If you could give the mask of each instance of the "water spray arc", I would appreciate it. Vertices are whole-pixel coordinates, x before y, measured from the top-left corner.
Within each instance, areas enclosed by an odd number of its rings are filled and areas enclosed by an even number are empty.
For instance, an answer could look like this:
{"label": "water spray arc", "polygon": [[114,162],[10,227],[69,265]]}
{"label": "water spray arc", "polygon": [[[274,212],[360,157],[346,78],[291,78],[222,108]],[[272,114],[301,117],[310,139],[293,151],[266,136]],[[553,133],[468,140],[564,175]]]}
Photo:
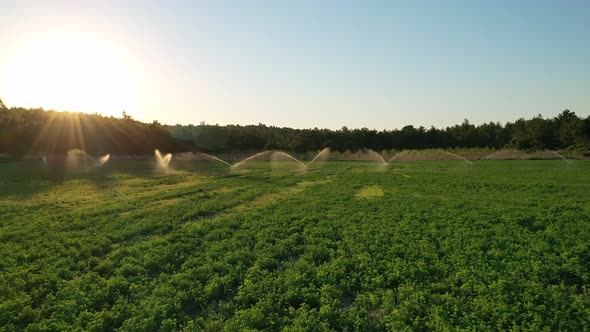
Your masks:
{"label": "water spray arc", "polygon": [[572,163],[573,161],[564,157],[563,155],[553,150],[546,150],[549,152],[559,157],[564,160],[568,163]]}
{"label": "water spray arc", "polygon": [[277,151],[273,152],[273,155],[283,156],[289,159],[298,163],[303,169],[307,170],[310,165],[315,162],[319,159],[329,155],[330,151],[330,149],[329,148],[325,148],[313,157],[311,161],[307,163],[307,164],[293,156],[292,155],[282,151]]}
{"label": "water spray arc", "polygon": [[[296,162],[300,169],[307,170],[312,165],[320,160],[328,158],[331,152],[330,148],[324,148],[313,157],[309,162],[305,162],[286,152],[274,150],[267,150],[260,152],[254,154],[233,164],[216,156],[201,152],[197,153],[188,153],[179,155],[179,160],[183,160],[187,155],[198,156],[197,160],[201,160],[205,159],[221,163],[233,170],[240,169],[246,162],[263,160],[272,162],[285,161],[289,161]],[[381,166],[386,167],[403,155],[410,153],[415,150],[403,150],[397,153],[387,160],[383,155],[371,149],[362,149],[364,158],[358,160],[366,160],[369,158]],[[470,160],[458,154],[440,149],[438,149],[431,152],[447,155],[457,160],[463,161],[473,166],[484,160],[489,159],[504,151],[500,150],[478,159]],[[163,155],[160,151],[156,149],[155,156],[159,166],[166,169],[172,158],[172,154]],[[550,150],[545,150],[545,152],[555,155],[567,162],[572,164],[572,160],[568,159],[556,151]],[[98,168],[111,158],[108,154],[95,161]],[[443,159],[433,159],[437,161]],[[432,159],[423,159],[427,161]]]}
{"label": "water spray arc", "polygon": [[[390,159],[386,161],[383,156],[375,151],[370,149],[369,151],[368,149],[368,154],[381,163],[386,166],[388,166],[391,162],[395,160],[399,157],[409,152],[411,150],[404,150],[396,154]],[[459,155],[443,150],[439,149],[437,151],[453,157],[454,158],[459,160],[464,161],[470,164],[473,164],[473,162]]]}
{"label": "water spray arc", "polygon": [[396,154],[388,161],[387,160],[387,165],[393,161],[398,157],[408,152],[408,150],[404,150]]}
{"label": "water spray arc", "polygon": [[370,149],[366,152],[371,156],[372,156],[378,160],[376,161],[383,163],[383,165],[387,166],[388,163],[385,160],[382,155],[371,149]]}
{"label": "water spray arc", "polygon": [[449,152],[444,150],[438,150],[446,154],[462,160],[472,165],[473,165],[473,162],[461,156],[454,153]]}
{"label": "water spray arc", "polygon": [[294,162],[297,162],[303,169],[307,169],[311,164],[318,162],[322,158],[326,157],[330,152],[330,148],[324,148],[307,164],[290,154],[282,151],[264,151],[257,153],[242,160],[232,165],[214,156],[209,156],[229,166],[233,169],[239,168],[241,166],[245,163],[252,161],[261,157],[271,155],[271,158],[276,157],[280,158],[281,157],[285,158]]}
{"label": "water spray arc", "polygon": [[319,152],[306,166],[307,167],[308,167],[314,163],[319,158],[323,157],[330,154],[330,148],[325,148]]}
{"label": "water spray arc", "polygon": [[497,154],[501,152],[502,151],[497,151],[493,153],[483,157],[484,158],[481,158],[474,162],[473,165],[477,164],[478,163],[483,160],[487,160],[487,159],[492,157]]}
{"label": "water spray arc", "polygon": [[[67,157],[68,163],[72,166],[78,167],[80,162],[85,160],[92,163],[92,166],[97,167],[97,168],[102,166],[110,160],[110,154],[107,154],[97,159],[92,156],[83,150],[77,149],[72,149],[67,152]],[[46,165],[47,163],[47,158],[44,156],[43,160]]]}
{"label": "water spray arc", "polygon": [[[178,160],[208,160],[221,163],[233,169],[238,168],[247,162],[255,160],[270,155],[271,159],[275,158],[279,160],[288,159],[286,160],[297,162],[300,166],[304,168],[308,166],[300,160],[288,153],[281,151],[268,150],[257,153],[242,160],[234,164],[233,164],[218,157],[204,152],[190,153],[182,153],[177,156]],[[162,155],[159,150],[155,150],[156,159],[160,167],[166,167],[170,161],[172,154]],[[312,161],[312,162],[329,152],[329,149],[323,149]]]}
{"label": "water spray arc", "polygon": [[[523,158],[523,152],[518,150],[511,150],[503,149],[495,152],[491,154],[485,156],[479,159],[473,163],[474,165],[484,160],[492,159],[492,157],[501,154],[505,154],[498,159],[515,159],[520,160],[528,158]],[[533,157],[534,156],[541,159],[556,159],[552,156],[555,156],[562,159],[568,163],[572,163],[573,160],[567,158],[558,152],[553,150],[546,149],[539,151],[533,153]],[[547,154],[551,154],[551,157],[548,157]],[[538,152],[545,153],[543,154],[538,154]]]}
{"label": "water spray arc", "polygon": [[111,156],[110,154],[106,154],[106,155],[102,157],[97,160],[97,166],[100,167],[102,166],[109,161]]}
{"label": "water spray arc", "polygon": [[247,162],[262,156],[268,154],[272,152],[273,151],[262,151],[244,159],[239,162],[235,164],[230,166],[233,169],[240,167],[242,165]]}
{"label": "water spray arc", "polygon": [[407,153],[408,151],[409,150],[404,150],[396,154],[391,158],[387,161],[385,159],[382,155],[375,151],[371,149],[368,150],[369,155],[373,156],[376,159],[385,166],[387,166],[393,161],[399,157]]}
{"label": "water spray arc", "polygon": [[157,149],[153,152],[155,153],[156,161],[158,162],[158,166],[165,168],[167,167],[169,163],[172,158],[172,154],[171,153],[165,154],[167,155],[162,156],[161,152]]}
{"label": "water spray arc", "polygon": [[298,163],[301,167],[306,168],[307,166],[307,165],[303,163],[303,162],[291,155],[285,152],[281,151],[276,151],[272,154],[275,156],[283,156],[293,161]]}
{"label": "water spray arc", "polygon": [[232,167],[232,164],[229,163],[224,160],[221,159],[215,156],[205,153],[199,153],[199,154],[208,159],[215,161],[220,162],[230,167]]}

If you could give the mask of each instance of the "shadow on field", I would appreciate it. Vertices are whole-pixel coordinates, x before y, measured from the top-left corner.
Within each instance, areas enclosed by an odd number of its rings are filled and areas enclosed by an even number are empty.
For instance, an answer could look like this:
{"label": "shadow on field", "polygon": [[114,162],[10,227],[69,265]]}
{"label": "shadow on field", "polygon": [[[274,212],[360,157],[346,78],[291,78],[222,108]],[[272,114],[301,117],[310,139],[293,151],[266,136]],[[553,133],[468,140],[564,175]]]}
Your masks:
{"label": "shadow on field", "polygon": [[196,177],[209,178],[238,178],[250,182],[254,185],[261,184],[280,183],[296,173],[288,170],[272,169],[268,164],[244,167],[237,170],[233,170],[218,163],[210,162],[179,161],[172,163],[168,168],[158,168],[156,163],[143,160],[112,160],[101,167],[74,168],[45,166],[39,161],[24,161],[0,164],[0,199],[27,200],[36,195],[49,192],[72,181],[84,181],[92,185],[99,191],[106,191],[133,183],[137,188],[146,187],[156,187],[160,185],[175,185]]}
{"label": "shadow on field", "polygon": [[0,164],[0,198],[21,199],[28,199],[35,195],[50,191],[54,188],[60,186],[69,181],[81,180],[88,181],[100,188],[108,188],[118,185],[120,180],[127,178],[152,179],[156,179],[161,178],[164,173],[156,171],[151,163],[141,162],[115,162],[107,164],[99,168],[76,169],[64,167],[48,167],[36,161],[20,161],[22,162],[6,163]]}

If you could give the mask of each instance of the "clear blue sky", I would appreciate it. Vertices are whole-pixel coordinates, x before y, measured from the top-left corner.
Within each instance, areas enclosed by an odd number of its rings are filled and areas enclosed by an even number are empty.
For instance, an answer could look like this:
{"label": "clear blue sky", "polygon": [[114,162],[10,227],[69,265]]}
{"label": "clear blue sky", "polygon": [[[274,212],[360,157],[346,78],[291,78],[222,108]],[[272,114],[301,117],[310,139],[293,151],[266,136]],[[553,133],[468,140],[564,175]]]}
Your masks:
{"label": "clear blue sky", "polygon": [[[581,116],[590,115],[590,1],[191,1],[0,1],[0,46],[7,52],[0,52],[0,95],[8,105],[37,106],[119,115],[123,108],[139,120],[169,123],[268,124],[295,127],[365,127],[379,129],[399,128],[407,124],[442,127],[459,123],[466,118],[475,123],[494,121],[504,122],[540,114],[550,118],[567,107]],[[47,57],[51,52],[55,57],[39,62],[36,57]],[[27,80],[14,78],[23,72],[27,73]]]}

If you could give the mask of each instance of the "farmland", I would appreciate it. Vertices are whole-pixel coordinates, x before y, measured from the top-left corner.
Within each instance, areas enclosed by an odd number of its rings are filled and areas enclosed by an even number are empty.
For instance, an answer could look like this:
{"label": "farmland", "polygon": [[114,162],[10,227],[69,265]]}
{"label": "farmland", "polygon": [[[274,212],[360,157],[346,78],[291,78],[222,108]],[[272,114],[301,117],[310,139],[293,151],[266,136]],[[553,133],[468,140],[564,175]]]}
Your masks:
{"label": "farmland", "polygon": [[212,162],[173,163],[167,172],[156,172],[152,161],[114,161],[100,169],[82,173],[59,173],[25,162],[0,164],[0,329],[11,330],[227,330],[416,330],[473,329],[590,330],[590,161],[567,163],[562,160],[483,161],[473,166],[461,161],[396,162],[384,168],[371,162],[326,162],[303,172],[288,163],[254,162],[235,173]]}

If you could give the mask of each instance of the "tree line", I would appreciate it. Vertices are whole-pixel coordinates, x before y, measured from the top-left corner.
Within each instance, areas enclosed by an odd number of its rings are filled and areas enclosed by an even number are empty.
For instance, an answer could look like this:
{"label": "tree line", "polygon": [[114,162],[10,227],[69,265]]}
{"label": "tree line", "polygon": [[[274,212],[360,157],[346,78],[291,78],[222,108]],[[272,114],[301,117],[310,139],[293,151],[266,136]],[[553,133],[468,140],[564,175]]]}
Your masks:
{"label": "tree line", "polygon": [[528,120],[522,118],[504,125],[493,122],[475,125],[466,120],[459,124],[445,128],[404,126],[400,129],[378,131],[366,128],[354,129],[343,127],[339,130],[321,129],[297,129],[264,125],[210,125],[203,123],[196,125],[163,125],[157,122],[145,123],[135,120],[124,112],[121,118],[92,114],[49,111],[37,108],[7,107],[0,101],[0,152],[20,156],[30,153],[62,153],[72,149],[82,149],[91,154],[113,153],[118,154],[147,154],[156,149],[168,152],[195,151],[216,152],[275,149],[298,152],[315,151],[328,147],[336,151],[355,150],[365,148],[379,151],[386,150],[441,148],[491,148],[498,149],[507,147],[524,150],[550,149],[554,150],[575,147],[588,151],[590,144],[590,116],[583,118],[566,109],[553,118],[544,118],[540,115]]}

